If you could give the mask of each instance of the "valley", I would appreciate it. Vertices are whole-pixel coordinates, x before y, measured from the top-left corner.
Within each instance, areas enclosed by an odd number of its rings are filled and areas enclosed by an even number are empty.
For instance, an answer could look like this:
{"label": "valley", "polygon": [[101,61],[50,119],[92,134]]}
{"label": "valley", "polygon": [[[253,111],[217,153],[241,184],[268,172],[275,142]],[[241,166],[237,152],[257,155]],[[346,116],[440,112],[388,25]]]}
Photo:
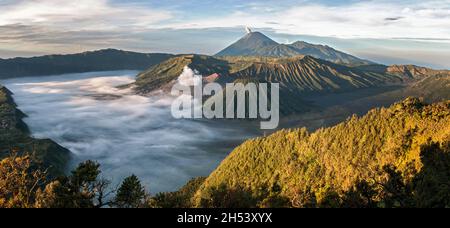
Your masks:
{"label": "valley", "polygon": [[[128,175],[135,174],[144,180],[143,182],[153,192],[175,191],[193,177],[208,175],[227,155],[230,150],[241,143],[246,139],[260,135],[255,125],[246,121],[242,123],[230,123],[222,121],[188,120],[176,120],[171,118],[170,111],[171,98],[167,96],[144,97],[135,95],[128,90],[119,90],[114,87],[131,82],[137,71],[115,71],[111,72],[99,72],[53,76],[44,76],[37,78],[24,78],[5,80],[0,82],[14,92],[13,98],[21,111],[27,115],[22,126],[28,126],[32,135],[37,138],[50,138],[71,152],[71,159],[57,165],[65,172],[71,170],[79,163],[86,160],[94,160],[100,162],[106,178],[111,179],[114,184],[119,184],[120,180]],[[45,152],[53,156],[63,156],[59,150]]]}
{"label": "valley", "polygon": [[[13,152],[35,155],[55,175],[68,175],[86,160],[100,163],[102,172],[95,175],[111,181],[117,187],[125,177],[139,177],[149,194],[144,207],[383,207],[448,206],[448,187],[439,192],[435,189],[447,180],[449,128],[450,71],[433,69],[412,65],[398,65],[386,66],[353,56],[324,45],[315,45],[300,41],[289,44],[280,44],[261,33],[249,31],[245,36],[213,56],[196,54],[146,54],[109,49],[70,55],[60,55],[0,60],[0,155],[2,159]],[[175,98],[169,94],[173,85],[180,81],[187,70],[205,82],[215,82],[221,85],[241,83],[280,83],[280,124],[277,129],[261,131],[257,120],[177,119],[171,116],[171,104]],[[226,90],[202,98],[201,105],[222,100]],[[408,203],[390,196],[400,194]],[[396,181],[394,190],[389,189],[393,177]],[[406,191],[413,188],[417,195]]]}

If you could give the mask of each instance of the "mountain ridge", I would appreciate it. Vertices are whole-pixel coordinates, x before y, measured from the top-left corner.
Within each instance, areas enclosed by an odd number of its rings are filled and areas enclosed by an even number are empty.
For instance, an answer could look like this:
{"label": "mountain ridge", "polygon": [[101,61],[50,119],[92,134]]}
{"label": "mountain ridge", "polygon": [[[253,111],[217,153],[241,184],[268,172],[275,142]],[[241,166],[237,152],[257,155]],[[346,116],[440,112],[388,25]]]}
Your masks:
{"label": "mountain ridge", "polygon": [[321,59],[337,63],[351,65],[361,65],[372,64],[371,61],[364,60],[337,50],[325,45],[320,45],[312,44],[302,41],[297,41],[291,44],[281,44],[274,41],[265,35],[259,32],[253,32],[245,34],[245,36],[214,55],[215,57],[232,56],[260,56],[283,57],[290,57],[298,55],[309,55]]}
{"label": "mountain ridge", "polygon": [[143,94],[148,93],[166,86],[170,84],[180,76],[185,66],[187,66],[205,76],[207,76],[215,73],[224,74],[228,74],[229,68],[228,63],[225,61],[205,55],[187,54],[189,55],[178,55],[152,67],[144,71],[137,75],[135,84],[136,86],[136,91]]}
{"label": "mountain ridge", "polygon": [[165,60],[173,56],[172,54],[156,53],[146,54],[142,53],[112,49],[101,49],[103,50],[90,51],[81,53],[62,55],[47,55],[28,58],[19,57],[7,59],[0,59],[0,79],[8,78],[34,76],[38,76],[53,75],[71,73],[79,73],[95,71],[130,70],[144,70]]}
{"label": "mountain ridge", "polygon": [[0,84],[0,159],[10,155],[14,152],[21,154],[26,154],[31,155],[39,161],[43,163],[44,167],[48,168],[51,175],[56,176],[64,173],[65,170],[70,158],[70,151],[49,139],[37,139],[32,137],[29,128],[23,120],[26,115],[17,108],[17,106],[12,97],[12,92]]}
{"label": "mountain ridge", "polygon": [[374,86],[379,86],[389,83],[397,83],[401,82],[401,77],[397,75],[368,71],[333,63],[328,61],[315,58],[310,56],[278,57],[247,57],[243,56],[233,57],[214,57],[203,55],[179,55],[150,68],[138,75],[135,85],[140,93],[147,93],[169,84],[181,74],[185,65],[197,71],[205,77],[213,74],[217,74],[221,76],[221,83],[230,83],[237,79],[248,78],[256,79],[267,82],[280,83],[283,85],[292,84],[298,92],[312,92],[335,91],[344,89],[359,88],[364,88]]}
{"label": "mountain ridge", "polygon": [[360,71],[358,69],[336,64],[309,56],[282,58],[280,62],[268,63],[254,63],[249,67],[233,74],[236,77],[255,77],[264,81],[276,82],[282,85],[291,84],[297,85],[295,90],[313,92],[326,90],[333,91],[347,89],[363,88],[373,86],[381,85],[388,82],[399,82],[399,78],[381,74],[376,74],[369,72]]}
{"label": "mountain ridge", "polygon": [[[312,108],[311,104],[303,99],[304,95],[320,94],[334,92],[342,92],[366,88],[383,86],[402,83],[402,77],[395,75],[366,71],[334,63],[308,56],[301,56],[277,58],[267,57],[236,57],[218,58],[202,55],[180,55],[154,66],[138,75],[134,88],[138,94],[148,94],[158,90],[169,91],[171,85],[173,85],[186,65],[203,76],[205,81],[219,83],[223,86],[227,83],[249,82],[266,83],[280,83],[280,112],[284,115],[308,111]],[[208,98],[206,102],[213,102],[225,95],[221,93]]]}
{"label": "mountain ridge", "polygon": [[446,70],[437,70],[419,66],[413,65],[400,65],[396,64],[388,67],[386,70],[389,73],[400,75],[411,78],[412,79],[421,79],[429,76],[433,76],[441,74],[450,74],[450,71]]}

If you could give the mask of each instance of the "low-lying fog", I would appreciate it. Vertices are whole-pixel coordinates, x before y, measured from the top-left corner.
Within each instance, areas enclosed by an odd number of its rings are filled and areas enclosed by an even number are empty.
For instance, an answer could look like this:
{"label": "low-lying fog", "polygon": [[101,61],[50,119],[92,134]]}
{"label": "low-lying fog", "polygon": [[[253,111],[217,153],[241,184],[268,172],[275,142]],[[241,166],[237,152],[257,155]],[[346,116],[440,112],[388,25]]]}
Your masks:
{"label": "low-lying fog", "polygon": [[5,80],[1,82],[14,93],[14,98],[20,109],[29,116],[24,120],[29,126],[33,135],[38,138],[50,138],[72,151],[74,155],[70,168],[74,167],[78,162],[90,159],[98,161],[102,166],[103,175],[113,181],[114,185],[118,184],[123,178],[132,174],[138,175],[152,193],[176,190],[193,177],[209,175],[235,146],[240,144],[246,138],[258,136],[258,125],[252,127],[249,122],[190,120],[177,120],[172,117],[170,111],[171,97],[145,97],[134,95],[128,90],[117,90],[116,86],[132,82],[137,72],[131,71],[117,71],[115,72],[101,72]]}

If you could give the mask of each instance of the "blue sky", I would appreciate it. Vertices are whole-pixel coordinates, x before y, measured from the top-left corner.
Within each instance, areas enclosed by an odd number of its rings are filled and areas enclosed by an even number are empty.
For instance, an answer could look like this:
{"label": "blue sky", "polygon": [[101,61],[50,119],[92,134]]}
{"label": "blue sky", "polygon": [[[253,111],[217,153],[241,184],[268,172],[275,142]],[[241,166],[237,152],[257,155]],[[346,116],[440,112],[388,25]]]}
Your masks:
{"label": "blue sky", "polygon": [[299,0],[246,0],[224,0],[220,1],[206,0],[168,0],[160,1],[126,0],[0,0],[0,58],[60,53],[71,53],[104,48],[117,48],[145,52],[191,53],[213,54],[244,35],[244,27],[249,26],[270,36],[279,42],[286,43],[302,40],[314,43],[326,44],[358,56],[387,64],[400,63],[410,63],[438,68],[450,68],[450,4],[450,0],[430,1],[405,0],[395,1],[363,1],[323,0],[319,1]]}

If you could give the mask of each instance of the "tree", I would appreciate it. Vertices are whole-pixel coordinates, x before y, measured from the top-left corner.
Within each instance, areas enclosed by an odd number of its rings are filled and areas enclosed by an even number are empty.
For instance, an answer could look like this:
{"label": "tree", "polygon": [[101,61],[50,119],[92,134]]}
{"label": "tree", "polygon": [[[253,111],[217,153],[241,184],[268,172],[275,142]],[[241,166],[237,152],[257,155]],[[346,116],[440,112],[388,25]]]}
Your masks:
{"label": "tree", "polygon": [[419,173],[414,177],[412,185],[413,185],[415,194],[415,207],[439,207],[441,208],[450,207],[450,140],[442,144],[430,141],[421,146],[421,150],[420,155],[423,166]]}
{"label": "tree", "polygon": [[317,206],[317,200],[315,194],[316,193],[310,189],[312,188],[308,188],[308,187],[304,189],[300,189],[296,194],[291,201],[292,206],[295,208],[316,208]]}
{"label": "tree", "polygon": [[412,192],[409,185],[404,182],[401,172],[397,171],[393,165],[385,165],[383,168],[383,172],[387,175],[387,179],[385,182],[380,184],[382,190],[381,194],[382,202],[386,205],[384,206],[390,208],[395,207],[412,207]]}
{"label": "tree", "polygon": [[101,173],[100,166],[97,162],[87,161],[82,163],[74,170],[70,176],[61,177],[52,183],[51,189],[47,189],[47,198],[51,198],[46,203],[47,207],[60,208],[99,208],[109,206],[112,202],[105,200],[114,192],[109,190],[110,181],[98,177]]}
{"label": "tree", "polygon": [[211,188],[208,193],[206,197],[202,198],[201,199],[198,206],[202,208],[252,208],[256,207],[256,200],[249,191],[245,190],[244,188],[239,186],[235,187],[229,187],[225,184],[222,184],[217,187]]}
{"label": "tree", "polygon": [[177,191],[175,192],[167,192],[159,193],[152,197],[150,203],[151,203],[150,207],[163,208],[190,208],[195,207],[195,203],[193,200],[194,195],[196,194],[198,190],[205,181],[207,177],[197,177],[199,178],[194,178],[190,180],[187,184]]}
{"label": "tree", "polygon": [[341,207],[352,208],[373,208],[377,207],[377,203],[375,199],[377,195],[378,192],[376,190],[374,185],[369,183],[365,180],[361,180],[356,183],[354,187],[345,193],[343,197],[343,201]]}
{"label": "tree", "polygon": [[124,208],[135,208],[142,207],[147,195],[144,188],[141,183],[137,176],[132,175],[129,177],[125,178],[118,190],[115,198],[114,203],[117,207]]}
{"label": "tree", "polygon": [[31,165],[32,163],[30,156],[17,156],[13,155],[4,159],[0,163],[0,208],[32,208],[36,206],[35,203],[37,197],[37,193],[40,192],[40,187],[45,183],[46,177],[46,172],[38,169],[33,169]]}

